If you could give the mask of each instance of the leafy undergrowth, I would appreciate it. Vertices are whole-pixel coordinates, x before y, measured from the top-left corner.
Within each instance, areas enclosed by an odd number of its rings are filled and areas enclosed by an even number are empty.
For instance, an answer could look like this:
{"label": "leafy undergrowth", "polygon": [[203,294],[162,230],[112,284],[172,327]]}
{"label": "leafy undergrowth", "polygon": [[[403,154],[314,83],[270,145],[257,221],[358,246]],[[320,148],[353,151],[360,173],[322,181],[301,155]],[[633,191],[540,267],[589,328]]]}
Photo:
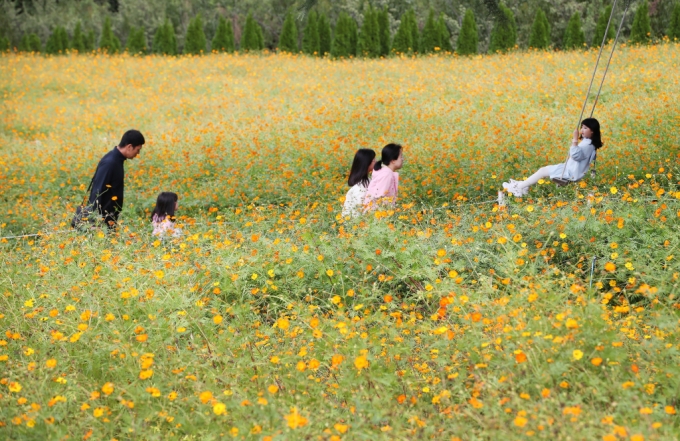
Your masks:
{"label": "leafy undergrowth", "polygon": [[154,439],[163,436],[184,439],[425,439],[568,438],[577,432],[579,439],[674,439],[680,431],[677,391],[680,387],[678,324],[680,320],[678,248],[680,217],[678,170],[671,167],[600,191],[582,183],[554,195],[551,184],[539,186],[528,199],[508,201],[508,206],[455,202],[436,207],[406,205],[352,222],[322,209],[301,212],[283,207],[250,205],[180,222],[184,237],[161,241],[152,237],[146,224],[129,223],[113,234],[97,231],[82,236],[53,225],[40,238],[2,243],[3,289],[0,306],[2,386],[0,390],[0,431],[6,439],[83,439]]}
{"label": "leafy undergrowth", "polygon": [[[214,55],[199,57],[61,56],[6,55],[0,59],[0,237],[42,231],[39,237],[0,239],[0,438],[13,440],[76,439],[436,440],[541,439],[664,440],[680,438],[679,299],[680,159],[678,121],[680,45],[618,48],[595,113],[602,123],[605,146],[598,154],[598,178],[560,189],[547,182],[533,188],[529,196],[500,207],[494,201],[502,181],[532,174],[538,167],[563,161],[597,52],[517,52],[505,56],[400,58],[338,61],[286,55]],[[99,158],[133,126],[148,139],[139,158],[126,164],[125,209],[118,232],[75,233],[67,228]],[[405,165],[401,171],[398,208],[353,220],[339,218],[348,169],[357,148],[379,148],[392,141],[404,143]],[[161,241],[151,236],[148,215],[160,190],[179,193],[181,238]]]}

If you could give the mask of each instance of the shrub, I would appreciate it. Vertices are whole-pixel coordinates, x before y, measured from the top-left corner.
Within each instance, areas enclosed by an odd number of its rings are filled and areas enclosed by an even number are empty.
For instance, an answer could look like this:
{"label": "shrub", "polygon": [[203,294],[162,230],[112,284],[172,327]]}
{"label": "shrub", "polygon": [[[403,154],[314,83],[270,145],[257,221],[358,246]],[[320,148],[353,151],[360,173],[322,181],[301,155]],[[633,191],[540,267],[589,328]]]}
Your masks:
{"label": "shrub", "polygon": [[48,39],[45,48],[45,52],[49,54],[57,54],[66,52],[69,48],[68,36],[65,29],[58,25]]}
{"label": "shrub", "polygon": [[440,49],[444,52],[454,52],[451,43],[451,36],[447,26],[444,18],[444,14],[440,14],[439,21],[438,19],[437,25],[439,36],[439,45]]}
{"label": "shrub", "polygon": [[81,22],[78,22],[75,28],[73,33],[73,37],[71,43],[71,48],[76,51],[80,53],[86,52],[86,36],[83,34]]}
{"label": "shrub", "polygon": [[241,40],[241,50],[246,51],[255,51],[262,50],[264,47],[263,34],[260,26],[254,19],[251,12],[247,16]]}
{"label": "shrub", "polygon": [[651,27],[648,4],[646,0],[637,9],[631,30],[630,38],[630,42],[634,44],[647,44],[651,39]]}
{"label": "shrub", "polygon": [[385,8],[377,12],[377,18],[379,31],[380,51],[380,56],[385,56],[389,55],[391,48],[391,36],[390,29],[389,14],[386,7]]}
{"label": "shrub", "polygon": [[585,43],[585,36],[581,24],[581,19],[579,13],[574,13],[570,19],[566,28],[564,37],[563,42],[563,48],[566,50],[582,48]]}
{"label": "shrub", "polygon": [[190,54],[199,55],[207,51],[207,42],[203,27],[202,19],[200,13],[191,20],[187,29],[183,52],[185,54]]}
{"label": "shrub", "polygon": [[680,2],[675,4],[671,17],[667,33],[668,37],[672,40],[680,40]]}
{"label": "shrub", "polygon": [[420,51],[425,54],[430,53],[435,51],[435,47],[440,49],[440,36],[435,18],[433,9],[430,9],[425,25],[422,32],[421,39]]}
{"label": "shrub", "polygon": [[489,49],[489,53],[504,52],[512,49],[515,47],[517,39],[517,28],[515,18],[513,12],[502,3],[499,6],[499,13],[495,21],[491,35],[491,39]]}
{"label": "shrub", "polygon": [[42,43],[40,39],[37,34],[33,33],[29,34],[25,34],[22,39],[20,43],[19,50],[23,52],[33,52],[40,53],[42,50]]}
{"label": "shrub", "polygon": [[413,9],[406,12],[409,16],[408,23],[411,35],[412,49],[413,52],[419,52],[421,49],[421,37],[416,15]]}
{"label": "shrub", "polygon": [[290,11],[286,14],[278,46],[279,51],[292,53],[296,53],[299,51],[298,44],[298,30],[293,15]]}
{"label": "shrub", "polygon": [[85,50],[89,52],[95,51],[96,47],[96,38],[95,33],[93,29],[90,29],[85,36]]}
{"label": "shrub", "polygon": [[177,55],[177,41],[173,25],[166,17],[164,24],[159,27],[154,35],[153,42],[152,44],[154,53],[166,55]]}
{"label": "shrub", "polygon": [[340,15],[336,24],[335,33],[331,49],[331,56],[338,58],[348,57],[356,55],[356,47],[354,42],[356,39],[356,24],[353,19],[343,12]]}
{"label": "shrub", "polygon": [[113,33],[111,25],[111,21],[108,16],[105,20],[102,32],[100,39],[99,48],[103,51],[109,53],[118,53],[121,49],[121,45],[120,41]]}
{"label": "shrub", "polygon": [[545,49],[549,48],[551,43],[550,34],[550,25],[544,12],[539,8],[537,11],[532,27],[529,42],[529,47],[537,49]]}
{"label": "shrub", "polygon": [[402,14],[401,20],[393,41],[392,50],[397,53],[404,54],[411,52],[413,47],[412,36],[410,29],[410,14],[407,13]]}
{"label": "shrub", "polygon": [[6,52],[10,50],[10,42],[9,38],[5,37],[0,37],[0,52]]}
{"label": "shrub", "polygon": [[127,51],[131,54],[146,54],[148,49],[146,36],[143,27],[137,28],[132,28],[129,33],[126,47]]}
{"label": "shrub", "polygon": [[458,38],[456,52],[460,55],[472,55],[478,53],[478,46],[479,34],[472,9],[467,9],[463,20],[461,29]]}
{"label": "shrub", "polygon": [[359,36],[359,45],[358,52],[362,55],[368,57],[378,57],[381,53],[381,46],[377,13],[370,5],[364,14],[364,19]]}
{"label": "shrub", "polygon": [[[612,8],[613,7],[609,6],[603,10],[599,16],[595,31],[591,45],[596,47],[601,45],[605,35],[605,31],[607,30],[607,25],[612,12]],[[605,44],[611,40],[615,37],[616,29],[617,26],[615,21],[612,22],[607,33],[607,38]]]}
{"label": "shrub", "polygon": [[330,54],[331,50],[332,42],[332,33],[329,18],[324,14],[320,14],[318,22],[319,42],[319,51],[322,56]]}
{"label": "shrub", "polygon": [[235,39],[231,22],[220,16],[216,32],[211,44],[211,48],[213,51],[224,52],[233,52],[235,49]]}
{"label": "shrub", "polygon": [[319,55],[320,51],[320,46],[318,24],[318,15],[314,10],[307,14],[307,22],[303,33],[302,48],[303,52],[309,55]]}

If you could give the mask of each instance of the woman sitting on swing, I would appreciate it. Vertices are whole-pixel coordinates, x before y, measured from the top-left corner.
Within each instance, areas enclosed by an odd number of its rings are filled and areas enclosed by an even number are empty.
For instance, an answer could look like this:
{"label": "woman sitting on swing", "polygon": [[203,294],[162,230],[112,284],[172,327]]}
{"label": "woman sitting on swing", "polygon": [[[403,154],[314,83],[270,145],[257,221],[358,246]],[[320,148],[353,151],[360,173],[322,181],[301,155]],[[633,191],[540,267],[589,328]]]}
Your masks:
{"label": "woman sitting on swing", "polygon": [[583,120],[581,124],[580,135],[581,140],[579,144],[579,130],[575,130],[570,151],[570,155],[566,163],[546,166],[541,168],[527,179],[523,181],[519,181],[511,180],[502,184],[503,188],[517,197],[521,197],[528,194],[529,187],[536,184],[539,180],[549,178],[561,185],[565,185],[569,182],[576,182],[583,178],[591,163],[596,158],[596,151],[603,145],[601,140],[600,125],[596,119],[592,118],[588,118]]}

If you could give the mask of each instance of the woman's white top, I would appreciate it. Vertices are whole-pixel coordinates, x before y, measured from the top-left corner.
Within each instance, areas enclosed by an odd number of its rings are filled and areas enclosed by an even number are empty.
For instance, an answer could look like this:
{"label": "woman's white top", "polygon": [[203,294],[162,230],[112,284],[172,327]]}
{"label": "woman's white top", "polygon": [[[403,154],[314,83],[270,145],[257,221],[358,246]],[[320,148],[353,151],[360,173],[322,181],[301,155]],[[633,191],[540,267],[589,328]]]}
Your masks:
{"label": "woman's white top", "polygon": [[550,178],[558,178],[562,177],[567,180],[576,181],[581,180],[588,170],[591,162],[595,159],[595,154],[596,150],[590,139],[585,138],[576,146],[571,146],[570,151],[570,156],[567,162],[562,164],[552,165],[550,171]]}
{"label": "woman's white top", "polygon": [[368,188],[361,183],[358,183],[351,187],[346,196],[342,212],[342,217],[349,216],[355,218],[363,213],[363,202]]}

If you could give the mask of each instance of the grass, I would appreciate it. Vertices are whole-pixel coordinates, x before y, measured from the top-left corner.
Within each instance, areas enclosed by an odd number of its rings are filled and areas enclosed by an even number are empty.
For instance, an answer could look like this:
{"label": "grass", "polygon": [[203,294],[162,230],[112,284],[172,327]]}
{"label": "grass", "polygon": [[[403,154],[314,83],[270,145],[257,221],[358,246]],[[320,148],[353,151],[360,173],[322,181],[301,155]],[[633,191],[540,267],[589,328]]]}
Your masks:
{"label": "grass", "polygon": [[[15,55],[0,57],[0,90],[4,93],[0,122],[0,236],[42,231],[38,238],[0,240],[0,331],[0,435],[6,439],[337,439],[546,439],[661,440],[677,438],[680,379],[678,329],[680,322],[678,244],[680,217],[677,116],[679,46],[670,44],[618,51],[596,113],[605,130],[597,177],[559,190],[547,182],[502,208],[493,202],[502,181],[528,175],[540,166],[563,161],[596,52],[524,53],[466,59],[441,57],[333,62],[303,57],[214,55],[194,58],[71,56],[49,58]],[[127,164],[126,208],[117,233],[71,233],[67,226],[98,160],[129,126],[142,130],[148,141],[139,158]],[[348,166],[357,147],[380,148],[390,140],[405,144],[406,164],[401,173],[400,203],[395,209],[354,221],[339,217]],[[147,217],[160,190],[179,192],[183,238],[161,241],[151,237]]]}

